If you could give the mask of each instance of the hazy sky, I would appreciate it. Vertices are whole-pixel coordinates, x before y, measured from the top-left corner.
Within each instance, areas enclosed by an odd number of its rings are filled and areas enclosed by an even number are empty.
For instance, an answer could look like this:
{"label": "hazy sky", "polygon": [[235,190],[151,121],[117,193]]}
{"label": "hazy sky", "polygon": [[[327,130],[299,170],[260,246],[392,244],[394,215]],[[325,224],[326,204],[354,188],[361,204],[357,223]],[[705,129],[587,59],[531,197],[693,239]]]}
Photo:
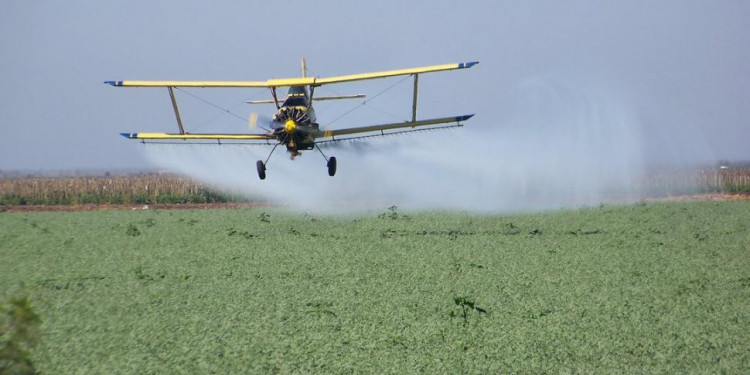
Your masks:
{"label": "hazy sky", "polygon": [[[524,101],[518,98],[530,81],[592,97],[604,92],[634,120],[629,123],[642,139],[638,150],[648,162],[711,162],[721,158],[750,160],[750,2],[744,1],[373,1],[46,1],[4,0],[0,4],[0,170],[150,167],[141,145],[118,136],[123,131],[176,131],[176,125],[166,89],[114,88],[101,83],[106,80],[139,79],[210,80],[261,80],[299,75],[299,57],[306,57],[312,74],[325,76],[475,60],[482,62],[470,70],[427,75],[420,79],[420,116],[425,117],[478,113],[467,125],[468,134],[482,134],[483,129],[492,129],[493,136],[501,137]],[[389,122],[395,117],[409,118],[409,81],[372,102],[380,111],[365,108],[331,126]],[[187,128],[196,132],[220,129],[244,132],[248,125],[178,91]],[[270,115],[273,109],[242,104],[248,98],[268,98],[265,90],[229,90],[227,94],[194,89],[188,92],[227,108],[245,118],[252,110]],[[375,94],[398,81],[391,79],[333,88],[337,92]],[[352,102],[318,106],[319,123],[326,124],[357,104]],[[543,149],[556,140],[545,136],[534,146]]]}

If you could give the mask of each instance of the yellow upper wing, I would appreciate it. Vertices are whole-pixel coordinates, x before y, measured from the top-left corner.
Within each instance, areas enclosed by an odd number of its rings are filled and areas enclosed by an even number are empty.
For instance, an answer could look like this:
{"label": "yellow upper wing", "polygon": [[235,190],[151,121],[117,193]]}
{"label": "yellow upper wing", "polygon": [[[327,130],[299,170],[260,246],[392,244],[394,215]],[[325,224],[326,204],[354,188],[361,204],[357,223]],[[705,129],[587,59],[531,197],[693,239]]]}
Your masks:
{"label": "yellow upper wing", "polygon": [[404,69],[348,75],[338,76],[323,78],[306,77],[279,79],[272,79],[265,81],[137,81],[133,80],[117,81],[105,81],[105,83],[116,87],[198,87],[249,88],[273,88],[283,86],[304,86],[309,85],[318,86],[327,84],[347,82],[404,75],[408,75],[450,70],[469,68],[479,63],[475,62],[468,62]]}
{"label": "yellow upper wing", "polygon": [[469,68],[479,63],[477,62],[466,62],[464,63],[460,63],[437,65],[425,67],[413,68],[376,72],[348,75],[331,77],[327,78],[316,78],[314,84],[317,85],[321,85],[335,83],[347,82],[396,76],[417,74],[449,70]]}

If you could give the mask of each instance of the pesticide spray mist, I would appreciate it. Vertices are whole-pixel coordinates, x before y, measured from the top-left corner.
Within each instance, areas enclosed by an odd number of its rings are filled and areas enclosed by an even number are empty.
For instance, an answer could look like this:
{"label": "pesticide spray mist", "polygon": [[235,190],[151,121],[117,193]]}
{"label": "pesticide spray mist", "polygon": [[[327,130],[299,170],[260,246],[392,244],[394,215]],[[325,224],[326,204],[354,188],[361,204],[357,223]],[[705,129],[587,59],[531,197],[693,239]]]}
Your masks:
{"label": "pesticide spray mist", "polygon": [[255,171],[255,160],[267,158],[269,147],[222,145],[147,145],[145,149],[149,159],[156,165],[250,197],[261,197],[281,206],[307,212],[337,212],[382,211],[393,204],[404,210],[465,210],[475,212],[501,212],[576,207],[637,198],[639,181],[643,172],[640,129],[633,113],[624,101],[603,90],[534,77],[519,83],[515,93],[516,102],[512,111],[499,122],[493,118],[493,108],[479,108],[478,114],[460,129],[408,134],[364,141],[346,141],[323,149],[326,154],[336,156],[339,163],[337,176],[328,178],[325,161],[317,151],[309,151],[293,162],[278,149],[268,164],[268,179],[260,182]]}

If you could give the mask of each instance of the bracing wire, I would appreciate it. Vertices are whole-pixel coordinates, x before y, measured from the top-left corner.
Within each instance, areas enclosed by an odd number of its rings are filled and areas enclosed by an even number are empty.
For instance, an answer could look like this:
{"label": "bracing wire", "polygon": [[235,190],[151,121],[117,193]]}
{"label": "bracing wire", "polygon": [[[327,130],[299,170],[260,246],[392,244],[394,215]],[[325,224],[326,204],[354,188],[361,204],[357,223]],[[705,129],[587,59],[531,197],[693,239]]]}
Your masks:
{"label": "bracing wire", "polygon": [[[378,112],[392,117],[396,119],[400,119],[399,117],[391,113],[368,104],[380,96],[389,91],[403,82],[412,76],[408,75],[392,84],[376,94],[362,101],[359,105],[352,108],[334,119],[327,124],[330,125],[357,110],[365,106]],[[246,118],[233,112],[231,110],[246,102],[241,102],[229,108],[225,108],[190,92],[177,87],[175,89],[203,103],[215,108],[240,120],[246,122]],[[208,124],[216,120],[219,117],[215,117],[212,119],[204,122],[204,123],[193,128],[195,130]],[[327,88],[335,93],[337,92],[334,89]]]}
{"label": "bracing wire", "polygon": [[[223,112],[222,114],[229,114],[245,123],[249,120],[247,118],[232,112],[232,110],[246,103],[244,100],[240,102],[229,108],[225,108],[209,101],[190,92],[177,87],[174,88],[195,99],[219,110]],[[202,127],[211,123],[221,116],[217,116],[205,121],[204,121],[198,126],[192,128],[192,130],[196,130]],[[254,96],[250,98],[252,99],[261,95],[259,93]]]}
{"label": "bracing wire", "polygon": [[243,121],[247,120],[241,116],[234,113],[229,109],[227,109],[211,102],[191,93],[187,91],[183,90],[178,87],[174,87],[178,90],[204,103],[224,112],[233,116]]}
{"label": "bracing wire", "polygon": [[[359,105],[352,108],[348,111],[339,116],[328,123],[328,125],[332,124],[335,122],[366,105],[381,95],[392,89],[407,79],[412,77],[408,75],[371,97],[367,99],[362,101]],[[381,112],[382,113],[398,118],[398,117],[384,111],[377,109],[372,106],[367,107],[371,108]]]}

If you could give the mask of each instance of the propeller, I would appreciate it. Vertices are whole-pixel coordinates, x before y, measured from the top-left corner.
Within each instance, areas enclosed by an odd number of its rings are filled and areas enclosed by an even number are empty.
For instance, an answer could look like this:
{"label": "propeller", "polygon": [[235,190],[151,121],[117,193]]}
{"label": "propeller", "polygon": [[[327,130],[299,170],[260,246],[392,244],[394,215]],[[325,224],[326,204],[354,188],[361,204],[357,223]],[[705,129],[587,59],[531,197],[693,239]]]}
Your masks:
{"label": "propeller", "polygon": [[[266,131],[270,131],[272,119],[265,115],[260,115],[256,112],[251,112],[248,121],[248,126],[250,131],[254,131],[258,127]],[[264,125],[258,125],[259,123]]]}

